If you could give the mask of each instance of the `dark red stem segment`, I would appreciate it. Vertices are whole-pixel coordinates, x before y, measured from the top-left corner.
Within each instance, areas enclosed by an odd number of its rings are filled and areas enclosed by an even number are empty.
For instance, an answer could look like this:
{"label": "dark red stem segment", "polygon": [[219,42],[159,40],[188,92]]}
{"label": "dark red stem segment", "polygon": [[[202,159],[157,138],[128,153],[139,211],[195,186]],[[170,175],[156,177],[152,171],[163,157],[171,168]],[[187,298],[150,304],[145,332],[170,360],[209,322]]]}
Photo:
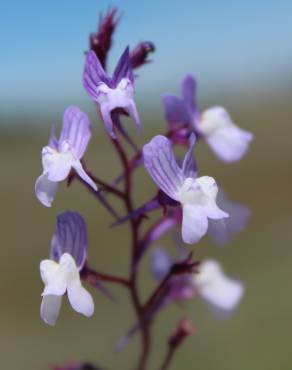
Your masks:
{"label": "dark red stem segment", "polygon": [[[137,317],[141,332],[142,348],[140,356],[138,361],[137,370],[145,370],[147,366],[151,343],[149,322],[144,315],[143,307],[139,297],[137,283],[137,272],[135,266],[136,255],[140,244],[139,241],[139,227],[141,224],[141,219],[134,218],[130,220],[132,240],[132,256],[130,268],[130,294]],[[112,139],[111,141],[117,153],[120,158],[125,176],[124,193],[124,201],[126,209],[128,213],[132,212],[134,208],[131,194],[132,186],[132,170],[125,151],[120,141]],[[114,114],[112,119],[115,119]]]}
{"label": "dark red stem segment", "polygon": [[94,269],[85,268],[84,272],[82,274],[83,279],[89,283],[92,284],[99,280],[106,282],[108,282],[121,285],[126,287],[129,288],[130,284],[128,280],[122,277],[117,276],[103,273],[93,270]]}
{"label": "dark red stem segment", "polygon": [[161,366],[159,369],[160,370],[167,370],[169,367],[171,363],[175,352],[177,348],[178,347],[168,347],[168,350]]}

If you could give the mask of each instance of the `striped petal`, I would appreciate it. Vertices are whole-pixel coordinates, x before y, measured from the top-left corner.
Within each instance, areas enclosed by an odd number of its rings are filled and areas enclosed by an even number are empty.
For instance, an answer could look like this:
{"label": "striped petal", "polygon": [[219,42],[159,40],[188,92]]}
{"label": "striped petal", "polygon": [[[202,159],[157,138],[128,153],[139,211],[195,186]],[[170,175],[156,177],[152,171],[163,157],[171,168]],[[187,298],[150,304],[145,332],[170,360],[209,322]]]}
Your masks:
{"label": "striped petal", "polygon": [[175,159],[170,141],[166,137],[161,135],[157,135],[147,144],[143,148],[144,165],[149,174],[160,189],[173,199],[177,200],[177,194],[181,187],[183,183],[183,174]]}
{"label": "striped petal", "polygon": [[73,257],[78,268],[80,270],[83,266],[86,259],[87,249],[87,231],[85,222],[83,218],[79,213],[71,211],[67,211],[57,216],[57,222],[56,229],[51,242],[51,247],[50,258],[57,262],[58,262],[61,257],[64,253],[69,253]]}
{"label": "striped petal", "polygon": [[86,114],[79,109],[79,108],[74,106],[70,106],[65,110],[63,120],[63,125],[59,141],[61,143],[65,141],[69,143],[71,149],[74,153],[77,158],[81,159],[84,154],[88,144],[91,137],[91,129],[90,122]]}

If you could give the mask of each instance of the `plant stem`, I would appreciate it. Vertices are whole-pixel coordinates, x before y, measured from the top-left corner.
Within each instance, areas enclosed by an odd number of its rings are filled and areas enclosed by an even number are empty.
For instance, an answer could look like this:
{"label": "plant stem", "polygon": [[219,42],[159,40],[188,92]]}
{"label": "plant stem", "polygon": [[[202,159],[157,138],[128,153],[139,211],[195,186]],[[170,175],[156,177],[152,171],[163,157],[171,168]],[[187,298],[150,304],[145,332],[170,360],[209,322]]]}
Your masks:
{"label": "plant stem", "polygon": [[[144,315],[144,310],[139,297],[137,285],[137,272],[135,264],[137,251],[139,247],[139,227],[141,223],[135,218],[130,219],[130,223],[132,239],[132,255],[130,269],[130,279],[129,277],[130,285],[130,294],[133,306],[135,310],[141,332],[141,337],[142,345],[141,352],[136,369],[139,370],[145,370],[147,366],[150,350],[151,343],[149,323],[147,319]],[[116,150],[116,151],[120,158],[123,168],[125,176],[124,202],[127,212],[129,213],[133,211],[133,204],[131,195],[132,185],[132,172],[124,149],[120,142],[120,141],[112,139],[111,141]]]}
{"label": "plant stem", "polygon": [[168,349],[168,350],[161,366],[159,369],[160,370],[167,370],[169,367],[173,358],[175,351],[176,348],[174,347],[169,346]]}

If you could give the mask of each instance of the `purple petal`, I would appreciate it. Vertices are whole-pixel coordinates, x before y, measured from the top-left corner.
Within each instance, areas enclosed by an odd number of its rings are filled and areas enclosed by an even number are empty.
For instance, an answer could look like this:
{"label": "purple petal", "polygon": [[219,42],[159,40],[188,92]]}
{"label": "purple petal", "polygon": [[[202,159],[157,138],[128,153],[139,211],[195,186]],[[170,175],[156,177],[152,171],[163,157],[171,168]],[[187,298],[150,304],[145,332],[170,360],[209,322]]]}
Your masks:
{"label": "purple petal", "polygon": [[50,258],[58,262],[64,253],[69,253],[75,260],[77,266],[80,271],[85,263],[87,252],[87,231],[85,222],[83,218],[79,213],[71,211],[67,211],[57,216],[57,223],[55,232],[52,238],[51,245],[51,249]]}
{"label": "purple petal", "polygon": [[144,165],[149,174],[161,190],[165,192],[170,198],[177,200],[176,194],[179,190],[183,183],[183,174],[177,163],[173,153],[171,143],[166,137],[161,135],[157,135],[147,144],[143,148]]}
{"label": "purple petal", "polygon": [[105,129],[110,136],[114,139],[118,138],[117,137],[113,129],[113,122],[111,114],[111,112],[109,109],[108,105],[101,104],[100,107],[100,111],[102,119]]}
{"label": "purple petal", "polygon": [[196,142],[196,138],[195,134],[191,134],[188,151],[185,156],[184,159],[182,167],[183,173],[186,178],[190,177],[193,178],[197,177],[197,168],[193,153],[193,149]]}
{"label": "purple petal", "polygon": [[92,50],[87,53],[86,57],[85,62],[83,77],[83,83],[84,87],[87,92],[91,97],[94,101],[97,97],[97,86],[101,83],[105,83],[106,85],[110,85],[110,80],[103,68],[100,62],[95,53]]}
{"label": "purple petal", "polygon": [[179,98],[175,96],[170,94],[167,94],[163,96],[162,100],[164,107],[165,114],[165,118],[171,125],[180,123],[183,124],[190,123],[191,119],[188,111],[187,111],[185,103]]}
{"label": "purple petal", "polygon": [[71,148],[78,159],[81,159],[86,149],[91,136],[91,129],[90,122],[86,114],[74,106],[70,106],[65,110],[63,120],[63,125],[59,141],[61,143],[66,140],[69,143]]}
{"label": "purple petal", "polygon": [[59,150],[58,149],[59,142],[55,135],[55,126],[53,126],[51,130],[50,136],[49,139],[48,146],[49,146],[55,150]]}
{"label": "purple petal", "polygon": [[95,183],[88,175],[83,168],[81,163],[80,161],[76,161],[72,166],[80,178],[86,182],[93,190],[97,191],[97,187]]}
{"label": "purple petal", "polygon": [[182,81],[181,88],[181,92],[183,101],[185,102],[187,106],[190,111],[194,111],[196,108],[195,96],[196,94],[196,81],[191,75],[187,75]]}
{"label": "purple petal", "polygon": [[150,268],[151,272],[155,279],[160,280],[161,280],[168,274],[173,263],[173,261],[170,255],[165,249],[161,248],[156,248],[156,250],[151,254],[150,259]]}
{"label": "purple petal", "polygon": [[245,206],[241,204],[230,201],[227,197],[223,190],[224,189],[219,188],[219,192],[217,198],[217,203],[219,207],[223,209],[229,214],[229,218],[222,220],[209,220],[208,234],[212,239],[215,242],[220,245],[226,244],[238,233],[242,231],[245,227],[247,222],[250,215],[249,209]]}
{"label": "purple petal", "polygon": [[124,78],[128,78],[132,83],[134,79],[133,76],[131,61],[129,50],[129,46],[127,46],[120,58],[115,69],[112,80],[114,81],[115,85],[116,85]]}

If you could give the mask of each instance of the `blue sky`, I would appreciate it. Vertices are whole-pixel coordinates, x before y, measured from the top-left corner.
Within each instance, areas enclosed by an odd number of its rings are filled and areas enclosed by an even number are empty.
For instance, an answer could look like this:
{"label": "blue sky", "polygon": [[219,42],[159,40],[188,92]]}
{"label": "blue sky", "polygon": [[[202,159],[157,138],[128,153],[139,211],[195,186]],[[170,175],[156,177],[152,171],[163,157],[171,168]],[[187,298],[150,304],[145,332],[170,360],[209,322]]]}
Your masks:
{"label": "blue sky", "polygon": [[154,63],[141,70],[137,88],[138,99],[157,99],[164,92],[177,90],[179,81],[185,73],[190,72],[198,77],[203,94],[208,94],[208,91],[230,93],[249,90],[290,88],[292,63],[292,45],[291,41],[292,21],[292,1],[246,0],[241,2],[223,0],[217,1],[171,0],[125,1],[77,0],[8,1],[0,0],[0,41],[1,45],[0,96],[0,109],[6,113],[19,111],[51,109],[54,107],[74,103],[86,98],[81,82],[83,63],[83,52],[87,47],[88,33],[95,30],[99,12],[107,9],[109,5],[117,5],[123,14],[114,42],[114,47],[111,57],[111,68],[126,44],[133,46],[140,40],[152,40],[155,44],[158,50],[153,57]]}

